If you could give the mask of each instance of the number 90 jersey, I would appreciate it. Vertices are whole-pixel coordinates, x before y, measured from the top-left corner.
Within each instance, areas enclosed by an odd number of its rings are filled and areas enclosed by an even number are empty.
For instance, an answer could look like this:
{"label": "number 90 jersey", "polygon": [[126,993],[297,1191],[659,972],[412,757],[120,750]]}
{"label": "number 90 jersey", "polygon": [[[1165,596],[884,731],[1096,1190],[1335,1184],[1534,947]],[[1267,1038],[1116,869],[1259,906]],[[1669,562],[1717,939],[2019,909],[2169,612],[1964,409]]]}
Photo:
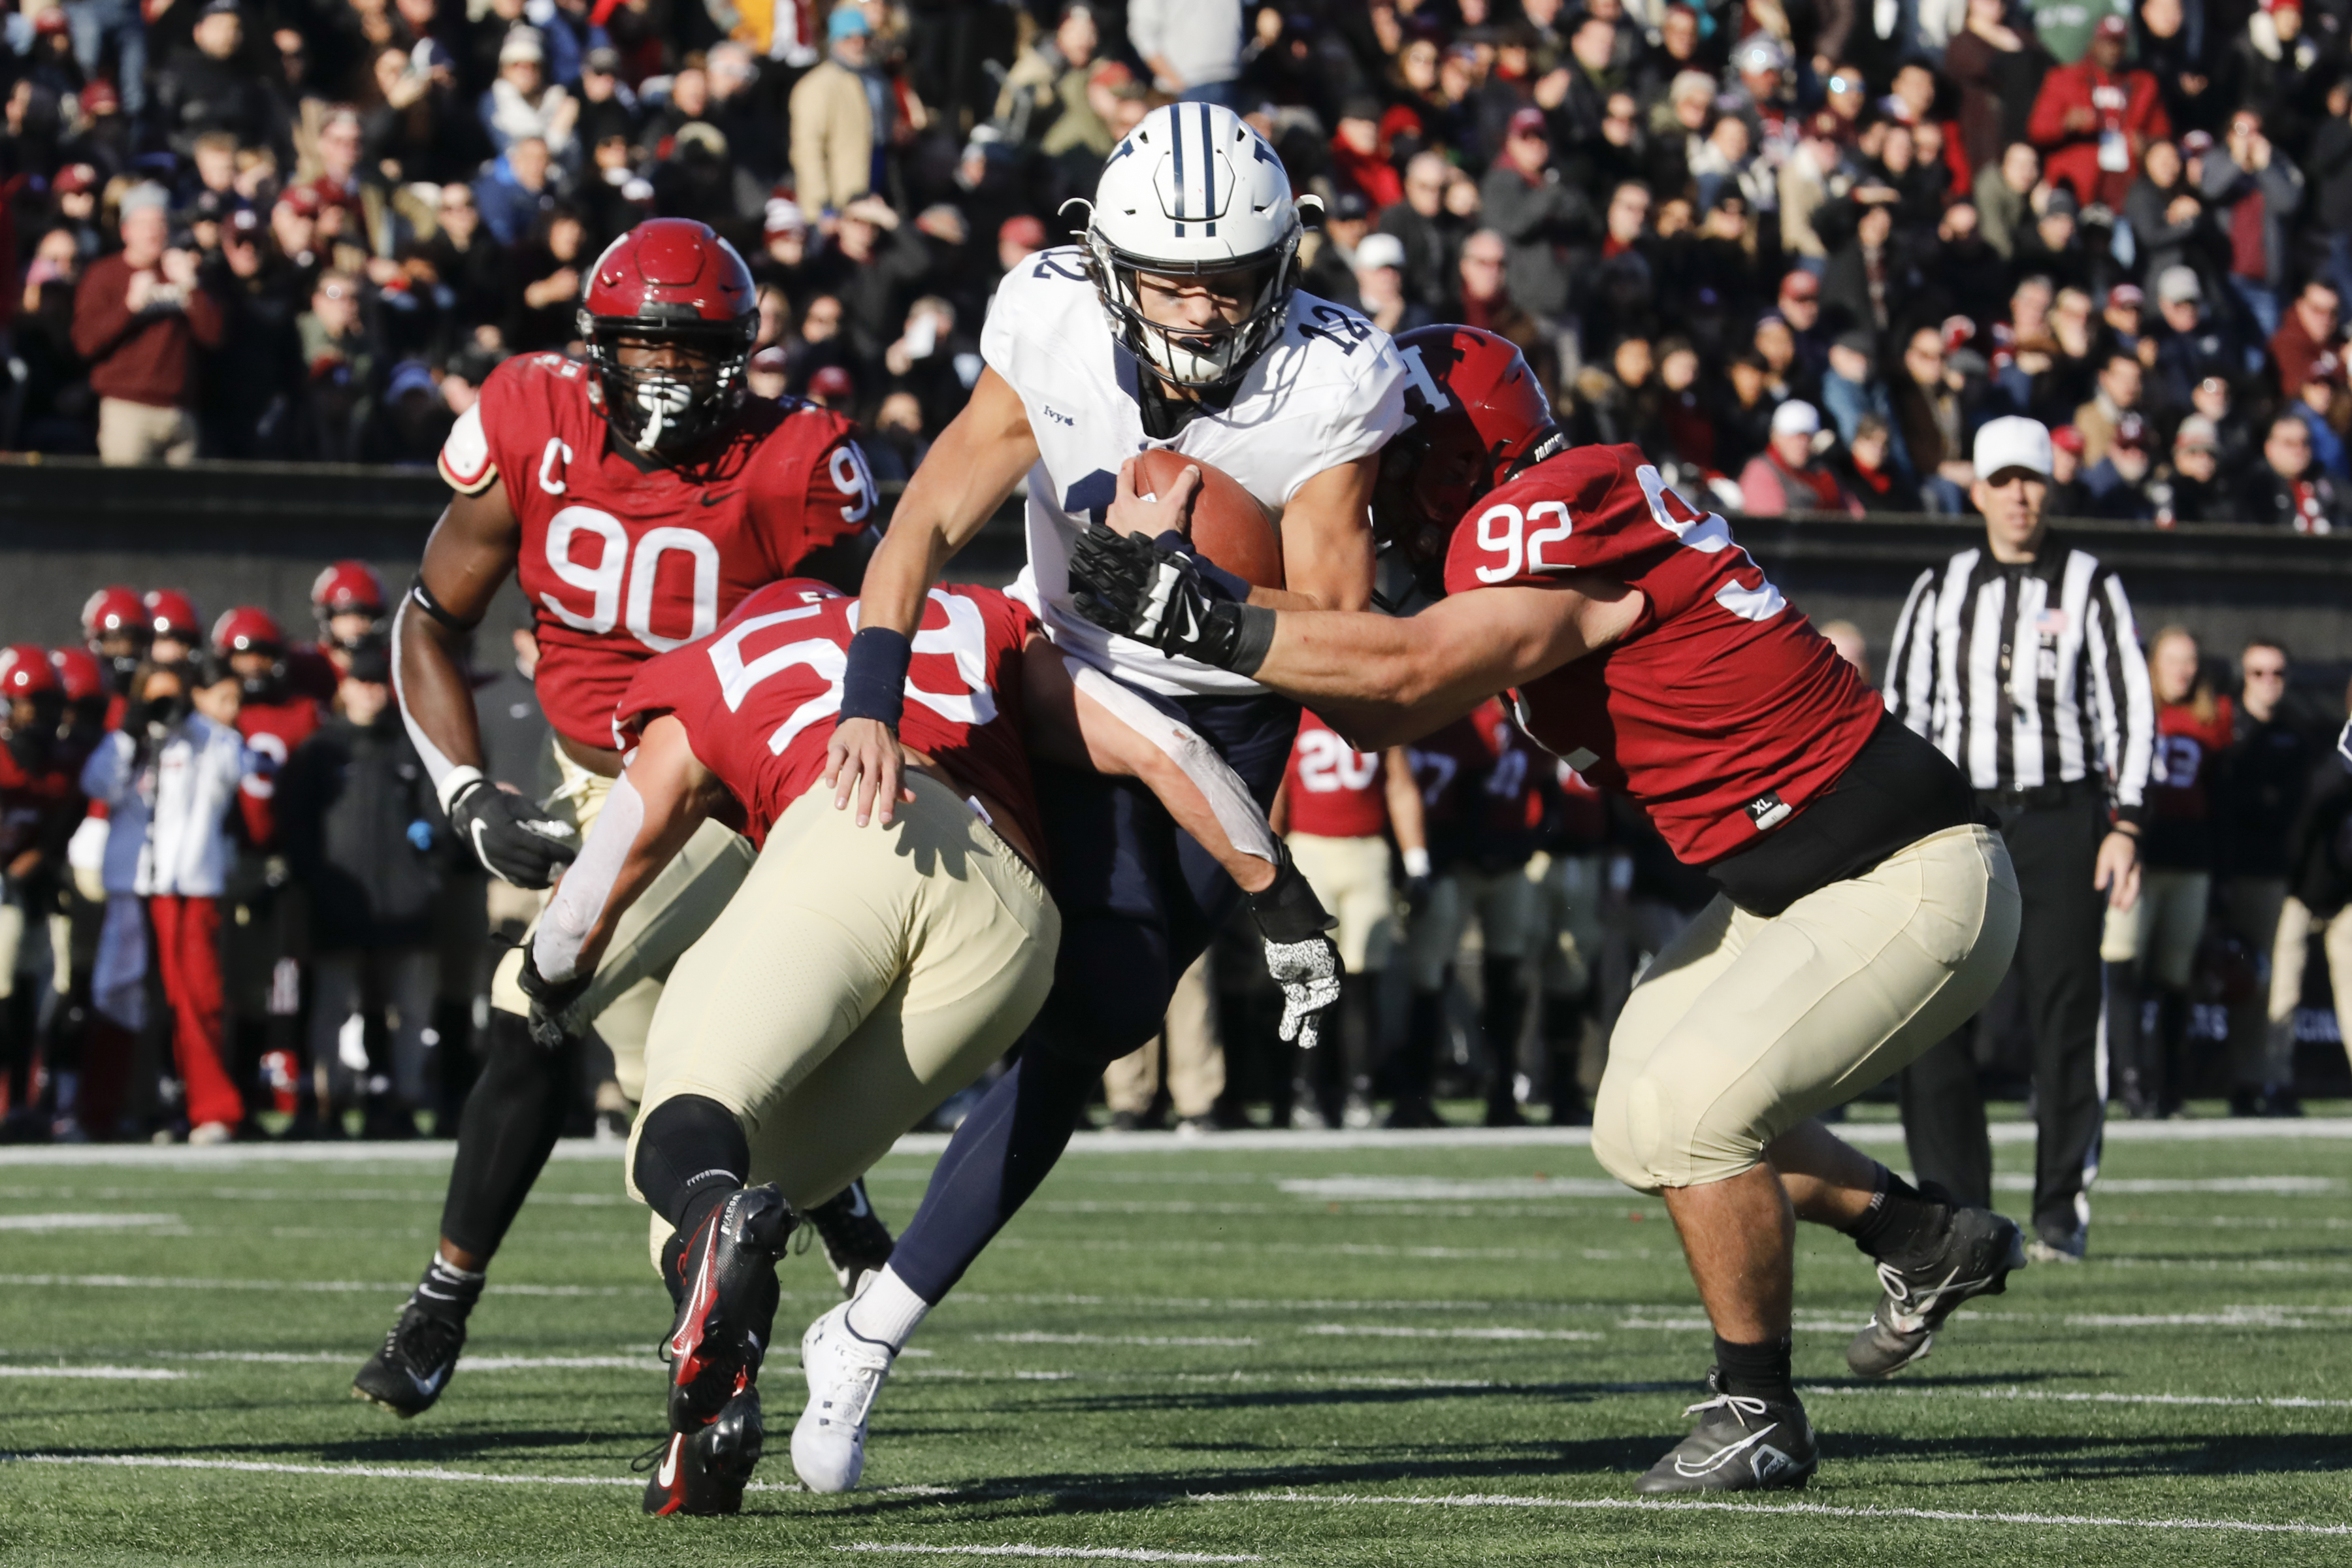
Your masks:
{"label": "number 90 jersey", "polygon": [[1167,442],[1147,438],[1139,397],[1139,366],[1114,338],[1076,247],[1034,254],[1009,271],[996,291],[982,338],[982,358],[1022,398],[1040,455],[1026,481],[1027,565],[1013,592],[1037,610],[1056,643],[1144,689],[1164,695],[1258,692],[1256,682],[1104,631],[1076,612],[1068,582],[1067,555],[1073,541],[1115,497],[1117,471],[1125,460],[1151,447],[1170,447],[1232,476],[1278,520],[1298,489],[1316,475],[1378,449],[1404,425],[1404,367],[1389,337],[1358,314],[1304,293],[1293,294],[1281,331],[1249,369],[1223,409],[1204,408]]}
{"label": "number 90 jersey", "polygon": [[1640,590],[1647,602],[1634,627],[1612,647],[1528,682],[1517,694],[1519,719],[1531,736],[1601,789],[1623,791],[1643,808],[1680,860],[1700,867],[1748,847],[1830,789],[1885,716],[1883,702],[1733,541],[1725,519],[1699,511],[1665,486],[1636,446],[1584,447],[1550,458],[1495,490],[1456,526],[1446,563],[1446,592],[1540,583],[1572,573],[1593,573]]}
{"label": "number 90 jersey", "polygon": [[586,746],[611,747],[613,706],[640,662],[707,635],[754,587],[793,574],[810,554],[870,526],[875,487],[846,419],[812,405],[752,399],[708,455],[693,467],[638,466],[612,440],[585,366],[554,353],[509,358],[487,379],[477,405],[457,421],[439,457],[442,478],[463,494],[478,495],[500,481],[521,531],[516,574],[536,616],[541,656],[534,682],[542,710],[558,732]]}
{"label": "number 90 jersey", "polygon": [[[857,628],[859,602],[812,578],[770,584],[748,596],[714,635],[638,666],[613,716],[613,729],[625,750],[636,746],[644,725],[665,711],[681,721],[694,752],[744,808],[740,828],[758,845],[776,820],[821,778],[838,711],[848,646]],[[931,590],[913,645],[899,739],[950,773],[962,787],[982,792],[1012,812],[1031,846],[1045,844],[1025,751],[1021,659],[1038,622],[1027,608],[993,589],[960,585]]]}

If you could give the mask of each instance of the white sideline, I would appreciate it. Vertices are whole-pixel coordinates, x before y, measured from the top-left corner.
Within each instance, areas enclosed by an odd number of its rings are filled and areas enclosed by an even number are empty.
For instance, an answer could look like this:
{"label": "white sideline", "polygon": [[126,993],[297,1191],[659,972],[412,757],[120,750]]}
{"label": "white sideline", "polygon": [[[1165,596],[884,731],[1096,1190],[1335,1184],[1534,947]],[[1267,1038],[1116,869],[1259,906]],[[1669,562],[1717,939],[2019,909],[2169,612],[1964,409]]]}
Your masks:
{"label": "white sideline", "polygon": [[[1541,1127],[1495,1129],[1461,1127],[1424,1131],[1298,1131],[1263,1129],[1192,1136],[1159,1132],[1083,1132],[1073,1137],[1068,1149],[1074,1154],[1174,1153],[1231,1152],[1328,1152],[1347,1151],[1589,1147],[1590,1129]],[[0,1148],[0,1166],[132,1166],[228,1169],[248,1164],[446,1164],[455,1146],[446,1141],[388,1143],[242,1143],[208,1147],[131,1145],[21,1146]],[[2228,1119],[2110,1122],[2102,1135],[2110,1143],[2352,1140],[2352,1117],[2264,1120]],[[560,1161],[619,1163],[623,1145],[615,1142],[583,1138],[562,1140],[551,1157]],[[1903,1130],[1895,1122],[1848,1122],[1832,1129],[1847,1142],[1864,1145],[1901,1144]],[[897,1141],[893,1155],[936,1156],[947,1147],[947,1133],[910,1133]],[[2032,1145],[2038,1133],[2030,1121],[2001,1121],[1989,1127],[1990,1142],[2000,1145]]]}
{"label": "white sideline", "polygon": [[1642,1500],[1630,1499],[1559,1499],[1495,1495],[1403,1496],[1286,1492],[1256,1494],[1192,1494],[1195,1502],[1344,1504],[1382,1504],[1416,1507],[1514,1508],[1665,1512],[1696,1511],[1804,1515],[1864,1519],[1905,1519],[1946,1522],[2109,1527],[2167,1531],[2209,1531],[2352,1536],[2352,1524],[2272,1523],[2232,1520],[2159,1519],[1843,1506],[1814,1503]]}
{"label": "white sideline", "polygon": [[869,1542],[858,1542],[831,1547],[837,1552],[1108,1560],[1139,1562],[1200,1563],[1254,1563],[1265,1560],[1256,1554],[1216,1554],[1143,1549],[1048,1547],[1025,1544],[951,1546]]}
{"label": "white sideline", "polygon": [[0,1364],[0,1378],[37,1379],[79,1379],[113,1381],[173,1381],[184,1379],[189,1374],[176,1371],[111,1366],[26,1366]]}
{"label": "white sideline", "polygon": [[[2352,1525],[2188,1518],[2151,1519],[2127,1517],[1844,1506],[1802,1502],[1658,1501],[1620,1498],[1567,1499],[1486,1494],[1404,1495],[1288,1492],[1261,1493],[1165,1493],[1168,1500],[1198,1503],[1350,1505],[1669,1512],[1702,1511],[2022,1525],[2045,1525],[2343,1536],[2352,1535]],[[425,1467],[328,1465],[111,1454],[69,1455],[34,1452],[0,1454],[0,1462],[340,1477],[401,1480],[536,1486],[640,1487],[635,1478],[479,1472]],[[1028,1549],[1016,1552],[1003,1549],[975,1554],[1101,1555],[1107,1549]],[[877,1490],[954,1498],[964,1489],[918,1486]],[[752,1482],[747,1490],[797,1492],[797,1484]],[[1249,1561],[1196,1556],[1129,1559],[1178,1561]],[[930,1548],[928,1552],[972,1552],[968,1548]]]}
{"label": "white sideline", "polygon": [[1918,1397],[2061,1403],[2277,1408],[2282,1409],[2352,1408],[2352,1400],[2292,1396],[2242,1396],[2126,1394],[2109,1392],[2063,1392],[2018,1388],[1969,1389],[1886,1386],[1872,1387],[1807,1385],[1800,1390],[1805,1396]]}

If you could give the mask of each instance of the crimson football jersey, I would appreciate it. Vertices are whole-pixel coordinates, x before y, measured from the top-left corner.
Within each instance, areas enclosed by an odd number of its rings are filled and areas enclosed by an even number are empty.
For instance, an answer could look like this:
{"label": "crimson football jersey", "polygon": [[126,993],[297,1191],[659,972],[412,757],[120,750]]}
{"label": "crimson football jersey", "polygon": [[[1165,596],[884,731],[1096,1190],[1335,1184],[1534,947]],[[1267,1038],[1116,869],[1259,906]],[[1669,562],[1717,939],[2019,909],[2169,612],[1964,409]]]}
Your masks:
{"label": "crimson football jersey", "polygon": [[1634,626],[1614,646],[1528,683],[1517,694],[1519,718],[1532,737],[1604,790],[1622,791],[1642,806],[1680,860],[1703,866],[1744,849],[1830,789],[1884,717],[1883,702],[1733,541],[1723,518],[1698,510],[1668,488],[1635,446],[1584,447],[1546,460],[1493,492],[1456,526],[1445,566],[1447,593],[1544,582],[1560,574],[1591,571],[1641,590],[1646,603]]}
{"label": "crimson football jersey", "polygon": [[[758,845],[776,820],[822,776],[842,694],[847,650],[857,627],[858,602],[814,579],[770,584],[744,599],[716,634],[639,665],[614,716],[614,732],[633,749],[646,722],[666,711],[678,717],[697,756],[743,807],[742,830]],[[1024,646],[1039,624],[1030,609],[992,589],[960,584],[931,590],[914,644],[898,735],[906,745],[933,759],[964,786],[983,792],[1011,811],[1031,847],[1044,845],[1024,743],[1020,660]]]}
{"label": "crimson football jersey", "polygon": [[1388,818],[1381,752],[1359,751],[1311,711],[1302,713],[1298,732],[1286,767],[1285,794],[1291,830],[1311,836],[1335,838],[1376,837],[1387,829]]}
{"label": "crimson football jersey", "polygon": [[47,850],[53,868],[62,859],[66,841],[84,813],[84,801],[78,785],[79,769],[70,764],[79,760],[58,746],[27,764],[9,744],[0,743],[0,867],[32,848]]}
{"label": "crimson football jersey", "polygon": [[542,710],[558,732],[589,746],[611,747],[613,707],[641,662],[710,634],[751,589],[792,574],[810,554],[868,527],[877,496],[848,419],[810,405],[751,398],[714,451],[692,468],[639,467],[609,437],[587,367],[554,353],[509,358],[486,380],[477,405],[457,421],[439,456],[441,477],[463,494],[479,494],[499,481],[521,529],[517,578],[536,616],[540,657],[534,682]]}
{"label": "crimson football jersey", "polygon": [[296,748],[320,727],[322,716],[319,702],[305,695],[289,695],[282,700],[269,703],[247,702],[240,706],[236,725],[257,763],[240,784],[240,806],[249,835],[257,847],[274,840],[274,796],[276,777]]}

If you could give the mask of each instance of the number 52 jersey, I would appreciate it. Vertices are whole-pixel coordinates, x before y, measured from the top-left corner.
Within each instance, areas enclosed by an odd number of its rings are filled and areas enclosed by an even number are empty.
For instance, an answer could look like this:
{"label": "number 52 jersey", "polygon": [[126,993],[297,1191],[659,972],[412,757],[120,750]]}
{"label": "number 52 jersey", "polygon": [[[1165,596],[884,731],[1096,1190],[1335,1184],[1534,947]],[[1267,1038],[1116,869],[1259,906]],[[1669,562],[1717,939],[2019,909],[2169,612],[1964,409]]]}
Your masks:
{"label": "number 52 jersey", "polygon": [[517,578],[535,614],[541,654],[534,684],[544,713],[559,733],[590,747],[614,746],[613,707],[641,662],[709,634],[751,589],[794,574],[810,554],[870,526],[877,495],[848,420],[813,405],[753,399],[692,467],[635,463],[609,431],[587,367],[552,353],[511,357],[485,382],[478,402],[455,424],[439,457],[441,477],[462,494],[476,495],[500,482],[521,530]]}
{"label": "number 52 jersey", "polygon": [[1258,692],[1256,682],[1107,632],[1076,612],[1068,582],[1067,555],[1074,540],[1114,498],[1117,473],[1123,461],[1151,447],[1171,447],[1217,468],[1239,482],[1278,521],[1299,488],[1317,474],[1379,449],[1404,424],[1404,367],[1388,335],[1356,313],[1302,292],[1292,295],[1281,331],[1246,372],[1224,408],[1205,407],[1169,440],[1152,440],[1144,430],[1136,359],[1114,339],[1078,247],[1065,247],[1034,254],[1007,273],[993,299],[981,342],[983,359],[1021,397],[1040,454],[1026,480],[1027,566],[1012,592],[1037,610],[1057,644],[1143,689],[1165,695]]}
{"label": "number 52 jersey", "polygon": [[1635,446],[1582,447],[1544,461],[1493,492],[1455,527],[1444,571],[1447,594],[1549,582],[1572,573],[1591,573],[1640,589],[1646,602],[1638,622],[1615,646],[1528,682],[1517,695],[1520,721],[1531,736],[1600,788],[1622,791],[1642,805],[1680,860],[1701,867],[1744,849],[1831,788],[1885,716],[1882,701],[1736,543],[1721,516],[1699,511],[1664,484]]}
{"label": "number 52 jersey", "polygon": [[[773,824],[821,778],[838,711],[849,643],[857,629],[859,603],[811,578],[768,584],[747,597],[715,635],[639,666],[618,705],[613,725],[625,748],[635,748],[645,724],[665,712],[679,719],[697,759],[715,774],[743,809],[737,827],[760,845]],[[983,792],[1010,810],[1031,846],[1044,844],[1025,747],[1021,660],[1038,623],[1026,607],[991,588],[958,585],[931,590],[913,644],[899,733],[902,742],[933,759],[966,787]]]}

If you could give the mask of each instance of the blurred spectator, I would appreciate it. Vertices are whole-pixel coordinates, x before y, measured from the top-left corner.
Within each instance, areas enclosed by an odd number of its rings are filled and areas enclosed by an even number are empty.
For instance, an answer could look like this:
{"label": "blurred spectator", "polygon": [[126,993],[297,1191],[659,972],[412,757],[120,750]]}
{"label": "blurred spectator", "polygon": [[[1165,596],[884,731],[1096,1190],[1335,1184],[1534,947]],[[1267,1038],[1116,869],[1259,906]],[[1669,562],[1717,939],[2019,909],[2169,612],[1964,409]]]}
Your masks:
{"label": "blurred spectator", "polygon": [[2287,526],[2301,533],[2328,533],[2343,520],[2341,498],[2336,485],[2314,462],[2310,434],[2304,421],[2290,412],[2277,416],[2270,425],[2258,462],[2249,469],[2240,494],[2241,515],[2248,521]]}
{"label": "blurred spectator", "polygon": [[108,900],[107,929],[93,985],[100,1007],[117,1026],[134,1033],[145,1024],[142,988],[148,942],[139,919],[142,902],[163,993],[173,1016],[173,1056],[184,1087],[191,1142],[226,1142],[245,1118],[242,1096],[225,1067],[219,900],[236,849],[227,823],[253,763],[235,726],[240,682],[224,659],[215,665],[142,663],[132,678],[124,721],[88,759],[80,781],[83,793],[109,810],[103,878]]}
{"label": "blurred spectator", "polygon": [[1766,448],[1746,465],[1738,479],[1746,510],[1760,516],[1779,516],[1793,511],[1826,511],[1862,515],[1863,505],[1816,457],[1815,443],[1822,428],[1818,411],[1809,402],[1791,398],[1773,412]]}
{"label": "blurred spectator", "polygon": [[206,0],[196,14],[188,46],[173,51],[157,76],[157,92],[163,130],[176,152],[190,153],[196,136],[206,132],[230,132],[241,144],[257,144],[273,139],[273,106],[246,53],[245,29],[237,0]]}
{"label": "blurred spectator", "polygon": [[1355,260],[1355,290],[1359,308],[1380,328],[1392,335],[1431,323],[1433,318],[1426,307],[1407,298],[1404,284],[1405,251],[1402,242],[1385,233],[1370,235],[1357,247]]}
{"label": "blurred spectator", "polygon": [[2280,330],[2280,294],[2290,262],[2289,220],[2302,204],[2304,178],[2294,164],[2280,157],[2263,132],[2262,112],[2243,108],[2231,115],[2226,142],[2203,159],[2202,192],[2228,241],[2228,279],[2268,337]]}
{"label": "blurred spectator", "polygon": [[1129,0],[1128,34],[1136,53],[1152,75],[1154,87],[1176,99],[1211,102],[1239,110],[1233,84],[1239,74],[1244,34],[1241,0]]}
{"label": "blurred spectator", "polygon": [[2278,373],[2278,384],[2284,396],[2296,397],[2310,380],[2314,364],[2341,341],[2338,336],[2340,298],[2334,282],[2316,277],[2306,281],[2268,344]]}
{"label": "blurred spectator", "polygon": [[1592,205],[1584,193],[1563,182],[1550,164],[1551,144],[1544,113],[1531,107],[1512,115],[1501,152],[1480,185],[1481,217],[1487,229],[1507,243],[1504,280],[1513,305],[1540,320],[1559,315],[1569,302],[1570,247],[1587,249],[1596,226]]}
{"label": "blurred spectator", "polygon": [[195,390],[194,349],[219,343],[223,324],[218,306],[198,283],[196,255],[169,244],[166,195],[158,185],[142,184],[125,195],[120,206],[122,249],[89,265],[76,290],[73,342],[76,352],[91,364],[90,385],[98,396],[98,447],[101,460],[110,464],[190,463],[196,455],[196,425],[188,406]]}
{"label": "blurred spectator", "polygon": [[2194,413],[2181,421],[2174,437],[2170,470],[2160,472],[2148,488],[2156,522],[2160,526],[2226,521],[2237,517],[2237,504],[2220,471],[2218,430],[2211,420]]}
{"label": "blurred spectator", "polygon": [[346,1043],[364,1038],[366,1011],[382,1008],[391,1049],[391,1102],[370,1107],[369,1135],[415,1135],[409,1113],[428,1104],[426,1066],[436,973],[431,921],[445,874],[436,847],[447,833],[430,784],[391,701],[389,652],[380,642],[357,649],[338,689],[337,713],[295,749],[279,773],[277,794],[280,836],[293,877],[309,893],[313,942],[310,1056],[327,1070],[330,1093],[322,1119],[360,1099]]}
{"label": "blurred spectator", "polygon": [[2108,350],[2096,374],[2096,389],[2092,399],[2074,410],[2073,425],[2084,436],[2083,461],[2094,468],[2105,458],[2115,439],[2120,420],[2139,411],[2143,388],[2142,367],[2136,354],[2117,345]]}
{"label": "blurred spectator", "polygon": [[2147,488],[2153,477],[2152,433],[2138,414],[2126,413],[2117,421],[2108,441],[2107,449],[2099,461],[2086,464],[2083,481],[2091,500],[2091,515],[2120,521],[2153,521],[2158,507]]}
{"label": "blurred spectator", "polygon": [[2043,79],[2032,110],[2028,134],[2043,153],[2051,184],[2071,185],[2078,202],[2121,209],[2132,173],[2150,139],[2168,136],[2172,131],[2154,78],[2143,69],[2120,69],[2130,26],[2121,15],[2109,15],[2096,22],[2084,58],[2050,72]]}
{"label": "blurred spectator", "polygon": [[1977,172],[1980,184],[2000,159],[2002,149],[2022,142],[2045,67],[2030,37],[2008,26],[2006,0],[1966,0],[1964,26],[1945,48],[1945,70],[1959,87],[1958,121],[1961,152],[1966,166]]}
{"label": "blurred spectator", "polygon": [[[2315,739],[2308,714],[2295,712],[2288,701],[2288,652],[2275,641],[2260,637],[2247,643],[2239,658],[2242,679],[2231,743],[2215,788],[2215,812],[2221,834],[2222,910],[2227,925],[2258,958],[2273,954],[2293,864],[2289,847],[2325,741]],[[2232,1114],[2294,1113],[2294,1036],[2268,1029],[2267,996],[2258,994],[2250,1005],[2232,1008]],[[2300,1003],[2299,972],[2284,984],[2289,1008]]]}
{"label": "blurred spectator", "polygon": [[872,189],[876,152],[888,143],[887,83],[868,63],[870,35],[865,14],[855,5],[842,5],[828,17],[828,57],[803,77],[791,94],[792,160],[797,200],[804,211],[824,215],[842,209]]}
{"label": "blurred spectator", "polygon": [[551,182],[553,163],[547,143],[538,137],[524,137],[513,142],[474,184],[475,205],[492,237],[509,247],[521,242],[542,214],[553,207],[557,195]]}
{"label": "blurred spectator", "polygon": [[1829,370],[1822,382],[1822,404],[1842,442],[1852,444],[1859,423],[1866,416],[1877,417],[1883,432],[1892,426],[1892,406],[1886,384],[1879,375],[1875,363],[1876,334],[1867,329],[1858,328],[1842,333],[1829,348]]}
{"label": "blurred spectator", "polygon": [[1091,5],[1073,3],[1065,5],[1054,32],[1041,37],[1021,54],[1007,73],[994,108],[993,120],[1010,140],[1024,144],[1037,144],[1066,114],[1089,115],[1086,101],[1086,82],[1101,41]]}
{"label": "blurred spectator", "polygon": [[1868,414],[1859,418],[1853,440],[1830,462],[1831,470],[1865,511],[1901,513],[1926,510],[1917,487],[1899,461],[1889,426],[1878,414]]}
{"label": "blurred spectator", "polygon": [[1438,152],[1418,153],[1405,163],[1402,182],[1402,200],[1380,214],[1378,231],[1396,237],[1403,247],[1405,284],[1414,301],[1433,311],[1444,310],[1454,295],[1454,263],[1465,228],[1465,221],[1447,209],[1446,196],[1450,183],[1460,174]]}

